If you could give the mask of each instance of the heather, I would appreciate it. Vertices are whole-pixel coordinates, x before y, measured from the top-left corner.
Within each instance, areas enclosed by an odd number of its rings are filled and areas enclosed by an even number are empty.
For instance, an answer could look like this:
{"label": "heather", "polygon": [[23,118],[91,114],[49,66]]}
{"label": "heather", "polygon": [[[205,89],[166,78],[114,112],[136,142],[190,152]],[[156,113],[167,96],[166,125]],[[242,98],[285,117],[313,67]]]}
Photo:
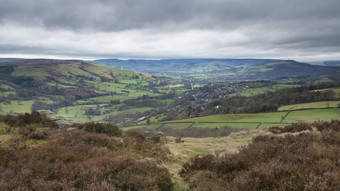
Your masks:
{"label": "heather", "polygon": [[[98,125],[90,124],[86,124],[92,127],[97,127],[101,133],[95,131],[88,132],[86,126],[80,129],[76,128],[61,130],[37,127],[29,125],[33,132],[42,132],[47,134],[43,140],[37,140],[33,137],[21,135],[17,129],[22,129],[22,127],[13,127],[7,126],[8,131],[13,137],[0,146],[0,190],[171,190],[173,185],[169,171],[161,165],[167,159],[170,152],[161,142],[157,143],[147,139],[141,133],[128,131],[122,135],[121,131],[113,126],[114,132],[121,132],[113,135],[110,133],[106,134],[111,126],[107,124]],[[107,130],[102,132],[102,127]],[[31,142],[35,140],[39,142]]]}
{"label": "heather", "polygon": [[[202,157],[193,157],[183,165],[180,174],[189,184],[191,190],[340,190],[340,141],[339,121],[334,120],[330,122],[317,122],[311,125],[319,130],[318,132],[303,132],[296,134],[289,134],[282,136],[257,136],[250,145],[241,149],[239,153],[233,154],[226,154],[219,156],[210,154]],[[304,129],[297,124],[294,124],[295,128]],[[303,126],[307,124],[299,124]]]}

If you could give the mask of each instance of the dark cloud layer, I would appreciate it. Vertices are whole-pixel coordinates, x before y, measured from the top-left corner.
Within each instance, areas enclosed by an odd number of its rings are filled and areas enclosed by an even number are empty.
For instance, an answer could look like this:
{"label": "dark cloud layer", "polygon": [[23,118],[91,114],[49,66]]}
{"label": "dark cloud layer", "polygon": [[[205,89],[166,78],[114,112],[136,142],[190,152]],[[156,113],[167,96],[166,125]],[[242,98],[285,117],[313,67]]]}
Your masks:
{"label": "dark cloud layer", "polygon": [[[128,50],[120,51],[110,45],[105,46],[115,55],[123,54],[128,56],[143,55],[150,57],[181,57],[186,56],[193,57],[201,51],[212,52],[204,56],[215,57],[233,56],[233,55],[220,53],[224,51],[235,51],[235,55],[246,57],[248,56],[238,51],[262,50],[256,52],[262,57],[267,52],[270,56],[279,57],[280,51],[284,53],[295,52],[297,56],[303,57],[304,54],[315,54],[317,46],[320,54],[331,55],[336,58],[340,49],[340,0],[334,0],[207,0],[81,0],[0,0],[0,31],[2,35],[16,28],[24,32],[28,27],[29,32],[40,31],[52,43],[57,43],[50,46],[36,42],[39,36],[29,35],[25,37],[21,35],[12,36],[13,39],[20,38],[24,39],[24,43],[15,42],[11,43],[5,40],[6,36],[0,37],[0,53],[10,53],[9,49],[18,46],[21,52],[23,47],[30,46],[28,50],[37,49],[44,49],[48,52],[57,49],[61,45],[52,40],[53,32],[63,34],[57,34],[65,44],[75,42],[70,37],[80,35],[79,39],[91,41],[91,38],[96,38],[96,34],[100,36],[101,41],[93,42],[93,46],[105,48],[104,46],[97,44],[113,38],[126,40],[116,41],[132,48]],[[189,45],[179,41],[179,45],[188,47],[186,55],[171,50],[177,48],[173,40],[195,42],[194,40],[183,39],[183,35],[193,36],[197,34],[198,42],[204,42],[206,46],[197,51]],[[78,48],[68,48],[72,52],[79,52],[80,56],[91,51]],[[169,48],[155,52],[156,46],[169,42],[163,45]],[[109,52],[96,52],[92,55],[109,55]],[[30,45],[29,38],[36,38],[34,43]],[[211,35],[220,35],[214,39]],[[2,48],[9,44],[9,48]],[[216,53],[210,49],[216,49]],[[150,51],[144,50],[148,47]],[[153,50],[155,55],[151,55]]]}
{"label": "dark cloud layer", "polygon": [[258,24],[262,25],[267,24],[276,25],[287,24],[288,26],[303,27],[300,25],[310,25],[317,26],[321,22],[328,21],[334,19],[334,23],[339,21],[340,15],[340,0],[278,0],[185,0],[112,0],[42,0],[2,0],[0,8],[0,17],[1,21],[14,21],[22,24],[39,25],[49,28],[58,28],[80,30],[84,29],[95,30],[115,31],[154,27],[165,27],[169,25],[173,27],[188,28],[226,28],[245,27],[248,25]]}

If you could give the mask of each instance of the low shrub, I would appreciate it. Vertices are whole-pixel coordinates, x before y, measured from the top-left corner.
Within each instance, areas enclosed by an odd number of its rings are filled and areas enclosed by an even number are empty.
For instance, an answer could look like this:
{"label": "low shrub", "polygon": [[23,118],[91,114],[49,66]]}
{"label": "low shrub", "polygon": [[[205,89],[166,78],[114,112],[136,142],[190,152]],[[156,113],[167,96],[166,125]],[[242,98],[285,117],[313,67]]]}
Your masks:
{"label": "low shrub", "polygon": [[40,112],[34,111],[31,113],[20,114],[17,116],[9,116],[11,115],[3,116],[0,119],[0,120],[4,121],[7,124],[12,127],[23,127],[34,124],[35,127],[43,127],[58,128],[58,126],[55,122],[48,118],[43,114],[38,113]]}
{"label": "low shrub", "polygon": [[323,130],[330,131],[328,130],[336,131],[340,131],[340,120],[332,120],[328,122],[320,121],[314,123],[315,127],[320,131],[325,131]]}
{"label": "low shrub", "polygon": [[[189,184],[191,190],[208,190],[213,188],[219,190],[335,190],[340,190],[340,131],[328,130],[334,128],[336,122],[319,122],[319,126],[328,131],[324,130],[320,134],[309,132],[296,135],[289,135],[277,137],[269,136],[257,136],[250,145],[242,149],[236,154],[227,154],[223,156],[208,155],[201,157],[195,157],[183,164],[180,174]],[[301,125],[301,127],[295,127],[299,125],[292,126],[297,129],[309,129],[310,125]]]}
{"label": "low shrub", "polygon": [[163,137],[161,135],[157,134],[154,135],[150,137],[149,136],[149,140],[150,140],[154,143],[161,143],[162,141],[161,137]]}
{"label": "low shrub", "polygon": [[328,130],[336,131],[340,131],[340,120],[333,120],[329,121],[319,121],[312,123],[306,123],[302,122],[298,123],[294,123],[283,128],[277,127],[278,126],[271,127],[267,130],[269,131],[276,134],[284,133],[289,132],[291,133],[304,131],[307,130],[312,130],[312,127],[316,127],[318,131],[330,131]]}
{"label": "low shrub", "polygon": [[88,122],[90,123],[85,123],[80,125],[79,128],[82,129],[83,129],[88,132],[98,133],[105,134],[111,136],[121,137],[122,135],[122,131],[118,126],[108,123],[100,123]]}
{"label": "low shrub", "polygon": [[181,137],[177,137],[175,140],[175,143],[183,143],[184,141],[184,139],[183,141]]}
{"label": "low shrub", "polygon": [[[160,166],[156,159],[161,155],[167,155],[166,148],[159,144],[155,144],[150,141],[146,140],[142,143],[138,143],[136,139],[131,137],[118,138],[110,136],[104,134],[90,133],[83,130],[56,131],[55,138],[44,145],[32,148],[16,146],[0,147],[0,190],[134,190],[138,191],[151,190],[163,190],[168,191],[172,190],[173,185],[169,171],[165,168]],[[155,160],[138,160],[146,158],[155,158]]]}
{"label": "low shrub", "polygon": [[278,134],[282,133],[283,130],[284,129],[277,126],[273,126],[273,127],[268,128],[268,131],[274,133],[274,134]]}
{"label": "low shrub", "polygon": [[276,134],[283,133],[288,133],[286,132],[292,133],[304,131],[308,130],[311,131],[312,129],[312,124],[308,123],[304,123],[303,122],[299,123],[293,123],[282,128],[276,126],[272,127],[271,127],[267,130],[269,131]]}
{"label": "low shrub", "polygon": [[[217,128],[199,127],[191,127],[183,129],[179,129],[175,127],[175,124],[174,127],[163,127],[159,129],[163,134],[167,136],[182,137],[193,137],[197,138],[212,137],[222,137],[230,135],[233,132],[241,131],[246,129],[238,129],[226,126],[224,127]],[[147,131],[151,131],[153,130],[145,129],[143,130]]]}
{"label": "low shrub", "polygon": [[143,142],[146,140],[146,136],[139,130],[135,129],[132,129],[125,131],[123,135],[125,137],[131,137],[136,139],[137,141],[138,142],[142,143]]}

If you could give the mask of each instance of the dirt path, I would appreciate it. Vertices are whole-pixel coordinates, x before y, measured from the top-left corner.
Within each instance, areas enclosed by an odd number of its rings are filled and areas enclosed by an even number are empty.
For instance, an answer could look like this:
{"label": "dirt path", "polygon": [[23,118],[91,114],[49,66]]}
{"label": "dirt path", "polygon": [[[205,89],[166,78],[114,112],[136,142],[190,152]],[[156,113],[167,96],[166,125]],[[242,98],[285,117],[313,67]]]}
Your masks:
{"label": "dirt path", "polygon": [[188,189],[187,185],[180,177],[178,173],[180,170],[183,163],[189,159],[194,156],[201,156],[206,154],[221,153],[234,153],[238,152],[239,148],[247,145],[251,142],[253,137],[260,135],[271,134],[263,130],[253,130],[251,131],[244,131],[233,133],[229,137],[225,137],[211,138],[213,137],[205,138],[182,138],[183,143],[176,143],[174,137],[167,137],[168,141],[167,145],[172,153],[172,160],[168,161],[165,165],[173,175],[173,180],[175,184],[174,190],[177,191],[187,190]]}

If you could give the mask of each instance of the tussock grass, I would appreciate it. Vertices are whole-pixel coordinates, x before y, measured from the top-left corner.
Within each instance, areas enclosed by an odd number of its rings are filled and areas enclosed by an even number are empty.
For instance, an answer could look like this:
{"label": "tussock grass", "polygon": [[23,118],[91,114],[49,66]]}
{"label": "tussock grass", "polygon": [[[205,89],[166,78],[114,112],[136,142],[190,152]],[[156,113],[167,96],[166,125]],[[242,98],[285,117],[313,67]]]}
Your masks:
{"label": "tussock grass", "polygon": [[227,153],[236,153],[243,147],[247,145],[251,142],[253,137],[260,135],[272,134],[263,130],[253,130],[251,131],[247,131],[233,132],[230,136],[226,137],[219,137],[197,138],[189,138],[191,137],[182,138],[183,143],[176,143],[176,137],[167,137],[168,140],[166,145],[170,150],[172,154],[171,159],[167,162],[165,164],[168,169],[173,176],[173,181],[175,184],[175,190],[184,190],[188,189],[188,184],[181,179],[178,174],[181,168],[183,163],[195,156],[202,156],[208,154],[217,154],[219,155]]}

